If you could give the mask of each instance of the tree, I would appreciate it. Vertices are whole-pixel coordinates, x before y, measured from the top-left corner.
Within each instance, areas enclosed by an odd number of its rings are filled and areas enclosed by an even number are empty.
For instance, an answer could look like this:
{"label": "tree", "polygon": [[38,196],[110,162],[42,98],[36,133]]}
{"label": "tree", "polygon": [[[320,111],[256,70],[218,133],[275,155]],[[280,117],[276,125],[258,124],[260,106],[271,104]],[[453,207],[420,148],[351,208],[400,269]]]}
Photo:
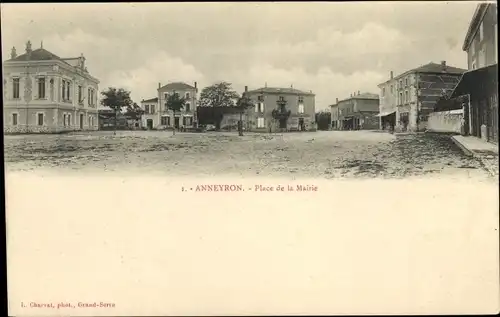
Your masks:
{"label": "tree", "polygon": [[320,111],[315,114],[315,120],[318,126],[318,130],[328,130],[331,123],[331,113],[327,111]]}
{"label": "tree", "polygon": [[243,136],[243,113],[248,109],[254,107],[254,104],[250,98],[246,93],[243,93],[242,97],[239,98],[236,104],[236,108],[238,108],[240,116],[238,123],[238,130],[239,136]]}
{"label": "tree", "polygon": [[145,111],[139,106],[134,102],[132,106],[128,106],[125,114],[128,118],[129,117],[135,121],[140,120],[140,119],[142,115]]}
{"label": "tree", "polygon": [[273,110],[272,112],[272,116],[275,120],[279,122],[279,125],[280,129],[286,129],[288,119],[291,115],[291,111],[286,109],[287,101],[284,99],[280,98],[277,102],[278,108]]}
{"label": "tree", "polygon": [[222,119],[215,115],[216,108],[235,107],[235,100],[240,96],[236,91],[231,88],[231,83],[225,82],[220,82],[204,88],[200,94],[199,107],[211,107],[214,112],[213,118],[217,117],[216,126],[218,130],[220,127],[220,123]]}
{"label": "tree", "polygon": [[117,89],[113,87],[109,87],[107,91],[102,91],[101,94],[103,97],[101,100],[101,105],[110,108],[114,111],[115,117],[114,131],[114,135],[116,135],[117,121],[118,114],[121,113],[122,109],[132,107],[133,103],[130,97],[130,92],[122,88]]}
{"label": "tree", "polygon": [[[174,115],[174,121],[176,113],[181,111],[184,107],[186,102],[185,98],[181,97],[180,97],[178,93],[174,93],[170,95],[169,95],[166,102],[167,109],[172,111]],[[175,120],[174,123],[173,135],[175,135],[175,129],[177,128],[175,125]]]}

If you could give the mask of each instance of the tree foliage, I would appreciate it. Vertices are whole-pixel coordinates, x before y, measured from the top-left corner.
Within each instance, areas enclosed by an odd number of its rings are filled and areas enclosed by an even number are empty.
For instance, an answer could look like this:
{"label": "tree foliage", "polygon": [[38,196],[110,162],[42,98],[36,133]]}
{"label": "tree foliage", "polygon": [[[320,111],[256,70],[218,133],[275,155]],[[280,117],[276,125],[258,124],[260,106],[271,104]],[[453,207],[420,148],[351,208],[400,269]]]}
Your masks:
{"label": "tree foliage", "polygon": [[318,130],[328,130],[331,123],[331,113],[327,111],[320,111],[315,114],[315,120],[317,124],[318,128]]}
{"label": "tree foliage", "polygon": [[[174,116],[175,118],[175,114],[179,112],[183,109],[184,109],[186,103],[186,99],[183,97],[179,97],[181,96],[177,93],[172,93],[174,94],[169,95],[167,99],[166,104],[167,109],[173,111]],[[178,128],[174,126],[173,133],[174,135],[175,133],[175,129]]]}
{"label": "tree foliage", "polygon": [[231,83],[225,82],[221,82],[204,88],[200,95],[199,106],[204,107],[230,107],[235,106],[234,100],[238,98],[239,94],[231,88]]}
{"label": "tree foliage", "polygon": [[241,97],[237,99],[236,107],[239,111],[240,119],[239,117],[238,126],[238,131],[240,136],[243,136],[243,113],[248,109],[254,107],[254,103],[248,95],[244,93]]}
{"label": "tree foliage", "polygon": [[124,109],[128,109],[129,107],[133,107],[133,102],[130,97],[130,92],[122,88],[118,88],[110,87],[107,91],[102,91],[101,94],[103,97],[101,100],[101,105],[112,109],[116,112],[120,112]]}
{"label": "tree foliage", "polygon": [[254,107],[255,105],[251,99],[247,94],[244,94],[240,97],[239,97],[236,103],[236,108],[238,108],[239,109],[241,113],[243,113],[248,109]]}
{"label": "tree foliage", "polygon": [[130,97],[130,92],[122,88],[116,89],[118,88],[110,87],[106,91],[102,91],[101,94],[103,97],[101,100],[101,105],[110,108],[114,111],[115,115],[115,124],[114,122],[115,130],[116,135],[117,122],[118,118],[118,113],[121,113],[122,109],[128,109],[129,107],[133,107],[133,103]]}
{"label": "tree foliage", "polygon": [[176,112],[180,112],[183,108],[184,109],[186,103],[186,99],[182,97],[177,93],[172,93],[174,94],[169,95],[166,102],[167,109],[172,110],[175,116]]}
{"label": "tree foliage", "polygon": [[144,114],[144,110],[134,102],[132,106],[128,106],[125,113],[126,116],[129,117],[134,120],[138,120],[140,119],[142,114]]}

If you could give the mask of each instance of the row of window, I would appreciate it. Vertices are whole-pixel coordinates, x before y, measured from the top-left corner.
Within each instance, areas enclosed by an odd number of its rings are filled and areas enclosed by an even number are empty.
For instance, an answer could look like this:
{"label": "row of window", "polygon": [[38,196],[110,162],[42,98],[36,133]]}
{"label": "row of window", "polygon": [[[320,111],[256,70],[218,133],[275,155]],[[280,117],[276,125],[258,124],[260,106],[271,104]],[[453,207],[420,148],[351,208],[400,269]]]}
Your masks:
{"label": "row of window", "polygon": [[[147,114],[155,114],[156,112],[155,105],[145,105],[144,108],[144,113]],[[190,112],[191,110],[191,104],[186,102],[184,110],[186,112]],[[167,105],[165,102],[165,111],[167,111]]]}
{"label": "row of window", "polygon": [[[397,89],[403,89],[409,86],[410,82],[408,77],[403,80],[402,79],[400,80],[399,81],[397,85]],[[394,94],[394,85],[391,84],[390,87],[390,93],[393,94]],[[386,92],[386,90],[384,86],[382,89],[382,96],[385,96]]]}
{"label": "row of window", "polygon": [[[63,117],[63,126],[71,126],[71,114],[64,114]],[[37,116],[37,125],[39,126],[43,126],[44,124],[44,113],[38,113]],[[12,125],[17,126],[18,124],[18,114],[13,112],[12,117]],[[94,124],[94,119],[93,115],[88,117],[89,126],[93,126]]]}
{"label": "row of window", "polygon": [[[257,99],[259,102],[263,102],[264,101],[264,97],[263,95],[259,95],[257,98]],[[298,96],[298,101],[299,103],[303,103],[304,101],[304,97],[302,96]],[[285,101],[285,97],[283,96],[279,96],[279,101]]]}
{"label": "row of window", "polygon": [[[191,97],[190,93],[188,92],[186,92],[184,98],[186,99],[190,99]],[[164,93],[164,97],[166,101],[169,98],[170,94],[171,93],[166,92],[168,93]],[[173,94],[177,94],[177,92],[173,91]]]}
{"label": "row of window", "polygon": [[[171,121],[169,116],[163,116],[162,115],[160,124],[164,126],[169,126],[171,125]],[[183,117],[182,122],[183,122],[183,126],[191,126],[193,121],[193,118],[191,117]]]}
{"label": "row of window", "polygon": [[[44,124],[44,114],[42,113],[38,113],[37,116],[37,125],[39,126],[43,126]],[[19,123],[18,119],[19,115],[17,113],[13,113],[12,116],[12,125],[17,126]]]}
{"label": "row of window", "polygon": [[[47,99],[46,88],[46,77],[37,77],[37,99]],[[71,101],[71,82],[67,80],[62,80],[62,87],[61,96],[63,101]],[[12,89],[13,93],[13,99],[20,99],[20,77],[13,78],[13,85]],[[95,106],[95,89],[88,87],[88,93],[87,102],[89,106]],[[83,104],[83,88],[80,84],[78,87],[78,100],[80,104]],[[52,78],[50,81],[51,89],[53,89],[54,82]]]}

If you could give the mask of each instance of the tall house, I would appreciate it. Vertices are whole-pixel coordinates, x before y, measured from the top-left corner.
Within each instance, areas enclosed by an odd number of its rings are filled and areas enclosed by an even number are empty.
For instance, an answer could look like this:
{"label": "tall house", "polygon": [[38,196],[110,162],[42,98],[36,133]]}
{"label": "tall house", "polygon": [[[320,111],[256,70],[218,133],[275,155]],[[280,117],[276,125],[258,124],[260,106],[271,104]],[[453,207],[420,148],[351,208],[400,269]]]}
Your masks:
{"label": "tall house", "polygon": [[158,126],[160,122],[158,109],[159,109],[158,104],[158,97],[157,97],[146,100],[142,100],[140,105],[142,109],[144,112],[141,117],[141,126],[151,130]]}
{"label": "tall house", "polygon": [[[141,108],[145,111],[141,119],[143,126],[149,129],[172,129],[191,128],[197,125],[196,109],[198,100],[197,99],[198,88],[196,81],[193,86],[192,86],[183,82],[173,82],[162,86],[159,82],[157,92],[157,97],[141,101]],[[173,111],[168,109],[167,104],[168,97],[173,94],[177,94],[186,100],[185,107],[179,112],[173,113]]]}
{"label": "tall house", "polygon": [[349,98],[344,99],[337,102],[336,106],[338,114],[338,119],[337,129],[342,130],[378,129],[378,117],[376,117],[379,109],[379,97],[377,94],[369,93],[363,93],[359,92],[351,94]]}
{"label": "tall house", "polygon": [[423,131],[426,126],[429,113],[434,112],[434,106],[441,97],[449,95],[453,90],[459,81],[463,73],[467,70],[447,65],[445,60],[440,63],[430,63],[404,72],[398,76],[394,76],[391,70],[390,79],[378,85],[380,90],[379,121],[380,128],[384,128],[385,125],[394,125],[397,131]]}
{"label": "tall house", "polygon": [[459,83],[451,95],[451,99],[455,100],[460,104],[464,114],[464,134],[479,137],[486,141],[498,144],[498,53],[497,48],[498,44],[497,37],[497,3],[479,3],[474,13],[464,40],[463,49],[467,54],[469,68],[468,72],[464,74]]}
{"label": "tall house", "polygon": [[472,70],[498,63],[497,32],[497,7],[496,3],[482,3],[477,6],[471,22],[468,29],[462,49],[467,52],[468,60],[468,69]]}
{"label": "tall house", "polygon": [[[159,83],[158,93],[159,107],[160,127],[174,127],[174,129],[195,127],[196,123],[196,117],[197,95],[198,91],[196,81],[193,86],[182,82],[173,82],[163,86]],[[167,108],[167,100],[169,96],[176,93],[186,100],[186,102],[184,109],[180,112],[175,114]]]}
{"label": "tall house", "polygon": [[[248,120],[247,125],[247,129],[257,131],[275,131],[279,129],[284,129],[288,131],[302,131],[315,130],[315,94],[310,91],[309,92],[291,88],[279,88],[265,87],[245,92],[255,105],[255,109],[248,109],[246,113]],[[279,110],[278,102],[283,102],[285,105],[285,110],[290,112],[290,116],[285,120],[279,122],[272,116],[273,110]]]}
{"label": "tall house", "polygon": [[331,129],[334,130],[338,130],[340,126],[339,119],[339,114],[338,103],[339,101],[337,97],[336,99],[336,103],[331,105],[330,104],[331,120]]}
{"label": "tall house", "polygon": [[40,48],[33,50],[30,40],[26,43],[25,54],[17,55],[16,48],[12,48],[10,59],[3,62],[3,97],[4,133],[57,133],[66,131],[85,130],[98,130],[98,91],[99,80],[92,76],[85,65],[85,59],[83,55],[73,58],[62,58],[43,48],[43,42]]}

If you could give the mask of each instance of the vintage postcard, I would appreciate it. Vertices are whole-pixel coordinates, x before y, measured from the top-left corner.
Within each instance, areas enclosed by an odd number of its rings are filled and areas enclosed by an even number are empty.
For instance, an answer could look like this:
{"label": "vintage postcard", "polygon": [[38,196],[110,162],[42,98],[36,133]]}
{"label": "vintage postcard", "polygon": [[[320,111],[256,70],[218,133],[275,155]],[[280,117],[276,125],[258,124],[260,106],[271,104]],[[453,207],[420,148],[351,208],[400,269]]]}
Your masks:
{"label": "vintage postcard", "polygon": [[499,242],[497,2],[450,1],[297,2],[15,3],[1,5],[2,82],[9,316],[291,315],[416,314],[498,314],[500,305]]}

